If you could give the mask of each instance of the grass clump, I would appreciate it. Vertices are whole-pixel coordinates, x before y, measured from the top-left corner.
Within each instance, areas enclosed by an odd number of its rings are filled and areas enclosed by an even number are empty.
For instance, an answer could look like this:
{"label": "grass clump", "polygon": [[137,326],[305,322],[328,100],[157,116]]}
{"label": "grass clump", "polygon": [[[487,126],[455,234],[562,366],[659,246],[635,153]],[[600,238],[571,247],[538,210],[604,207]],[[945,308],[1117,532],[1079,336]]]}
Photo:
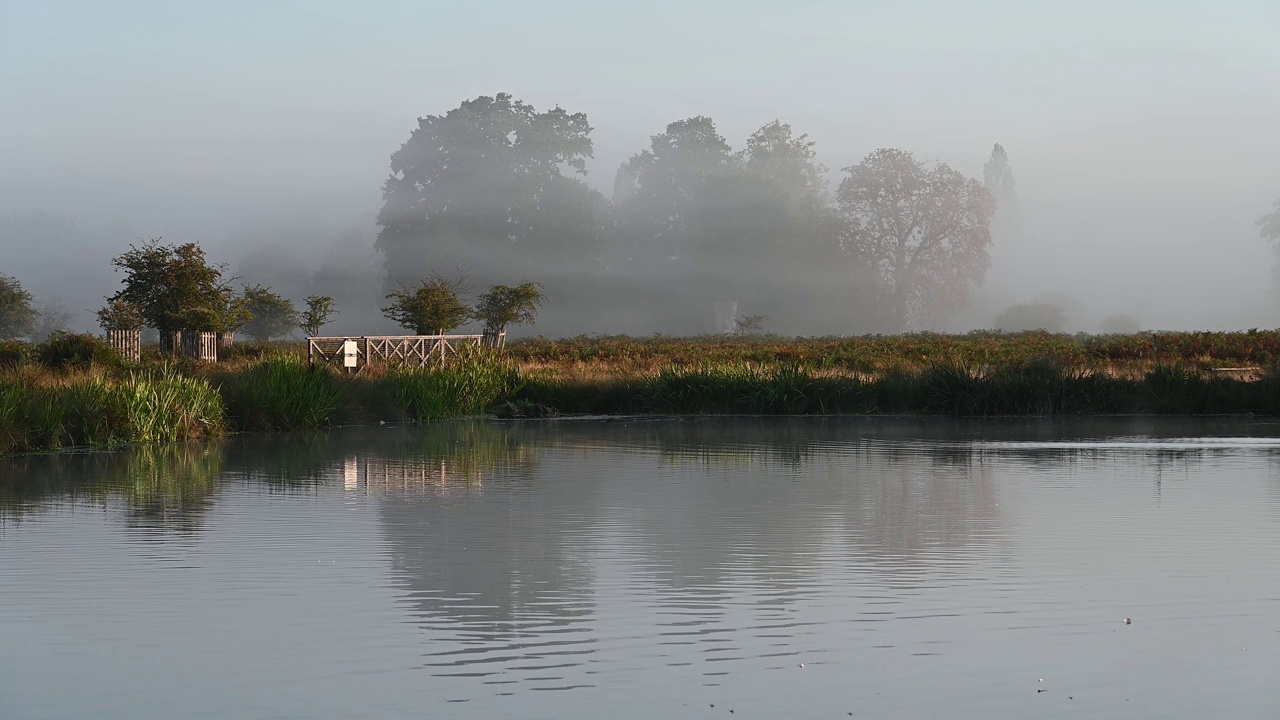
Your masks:
{"label": "grass clump", "polygon": [[490,353],[475,352],[464,355],[460,360],[449,365],[395,368],[385,373],[381,380],[389,390],[397,406],[405,411],[410,419],[421,422],[486,412],[501,400],[514,395],[519,389],[518,375],[510,365]]}
{"label": "grass clump", "polygon": [[281,430],[317,428],[331,424],[343,400],[342,380],[324,367],[309,367],[305,360],[294,355],[269,354],[236,371],[220,374],[219,389],[227,399],[229,414],[233,417],[237,429],[254,430]]}
{"label": "grass clump", "polygon": [[182,375],[172,367],[148,371],[135,371],[117,378],[97,371],[55,377],[36,372],[12,372],[0,377],[0,453],[51,450],[70,447],[138,442],[171,442],[217,435],[225,430],[224,402],[215,389],[204,379]]}

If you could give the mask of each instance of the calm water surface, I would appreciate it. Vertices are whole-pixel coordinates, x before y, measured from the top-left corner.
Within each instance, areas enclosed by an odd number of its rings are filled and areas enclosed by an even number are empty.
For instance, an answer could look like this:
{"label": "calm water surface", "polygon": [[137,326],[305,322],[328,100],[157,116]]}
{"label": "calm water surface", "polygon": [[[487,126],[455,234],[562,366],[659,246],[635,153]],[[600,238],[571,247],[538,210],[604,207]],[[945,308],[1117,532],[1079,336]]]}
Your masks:
{"label": "calm water surface", "polygon": [[951,421],[736,418],[732,419],[515,422],[480,421],[430,426],[346,429],[308,436],[253,436],[211,445],[138,448],[125,452],[0,460],[0,718],[717,718],[1274,717],[1280,714],[1280,424],[1254,420]]}

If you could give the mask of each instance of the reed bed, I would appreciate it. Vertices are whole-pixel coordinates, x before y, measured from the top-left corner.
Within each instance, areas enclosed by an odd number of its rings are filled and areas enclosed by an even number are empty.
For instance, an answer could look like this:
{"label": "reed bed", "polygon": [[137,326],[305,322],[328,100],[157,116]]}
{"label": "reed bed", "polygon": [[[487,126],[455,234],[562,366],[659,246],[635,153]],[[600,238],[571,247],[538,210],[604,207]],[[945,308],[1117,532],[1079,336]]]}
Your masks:
{"label": "reed bed", "polygon": [[206,380],[182,374],[170,365],[154,369],[134,370],[114,376],[93,370],[64,375],[28,371],[0,374],[0,452],[21,452],[90,445],[106,445],[136,442],[171,442],[219,435],[226,429],[222,398]]}
{"label": "reed bed", "polygon": [[[82,446],[189,440],[244,430],[297,430],[352,423],[422,421],[486,413],[541,417],[565,413],[610,414],[787,414],[1058,415],[1132,413],[1207,414],[1280,412],[1280,334],[1271,331],[1099,337],[987,333],[809,340],[721,338],[576,338],[565,341],[529,340],[514,343],[506,354],[476,349],[447,365],[416,368],[371,366],[352,376],[327,367],[309,367],[297,343],[244,347],[233,361],[216,365],[151,360],[134,367],[103,358],[92,342],[65,338],[45,346],[6,345],[0,355],[0,454]],[[1246,373],[1213,370],[1254,364]]]}

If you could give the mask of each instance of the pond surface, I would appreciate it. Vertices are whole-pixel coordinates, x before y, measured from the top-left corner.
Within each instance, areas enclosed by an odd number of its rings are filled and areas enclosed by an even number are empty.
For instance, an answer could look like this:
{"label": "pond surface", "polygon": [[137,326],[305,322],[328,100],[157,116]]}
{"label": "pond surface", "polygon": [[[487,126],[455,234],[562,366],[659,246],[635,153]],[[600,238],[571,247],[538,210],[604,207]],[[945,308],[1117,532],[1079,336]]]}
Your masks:
{"label": "pond surface", "polygon": [[145,447],[122,452],[0,459],[0,718],[415,718],[1274,717],[1280,707],[1280,425],[1268,420],[1087,420],[729,419],[505,422],[471,421],[422,427],[353,428],[312,435],[247,436],[212,445]]}

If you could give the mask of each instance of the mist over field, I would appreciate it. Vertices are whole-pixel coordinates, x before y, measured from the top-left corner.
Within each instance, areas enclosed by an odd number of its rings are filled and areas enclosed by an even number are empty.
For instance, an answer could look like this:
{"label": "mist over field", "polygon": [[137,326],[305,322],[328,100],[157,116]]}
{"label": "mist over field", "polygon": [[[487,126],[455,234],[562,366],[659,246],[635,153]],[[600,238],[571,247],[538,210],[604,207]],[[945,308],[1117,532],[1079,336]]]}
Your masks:
{"label": "mist over field", "polygon": [[[119,285],[109,260],[143,238],[198,243],[244,283],[263,283],[297,302],[310,293],[334,296],[339,312],[326,333],[395,332],[378,309],[395,282],[466,269],[477,292],[492,283],[541,282],[549,299],[536,325],[516,334],[655,333],[690,334],[731,330],[735,319],[763,315],[763,331],[799,335],[989,328],[1011,323],[1069,331],[1275,328],[1280,322],[1272,248],[1257,224],[1280,196],[1280,5],[1270,2],[1009,4],[996,2],[734,3],[353,3],[173,5],[166,3],[15,2],[0,4],[0,273],[18,278],[48,316],[65,311],[72,330],[96,329],[93,313]],[[905,297],[889,292],[871,253],[869,198],[879,180],[904,167],[901,155],[868,165],[880,149],[904,151],[963,205],[969,221],[990,220],[989,246],[969,227],[954,232],[987,258],[952,252]],[[520,124],[497,155],[471,133],[487,119]],[[1008,166],[993,179],[988,171],[998,142]],[[978,186],[989,192],[995,214],[984,216]]]}

